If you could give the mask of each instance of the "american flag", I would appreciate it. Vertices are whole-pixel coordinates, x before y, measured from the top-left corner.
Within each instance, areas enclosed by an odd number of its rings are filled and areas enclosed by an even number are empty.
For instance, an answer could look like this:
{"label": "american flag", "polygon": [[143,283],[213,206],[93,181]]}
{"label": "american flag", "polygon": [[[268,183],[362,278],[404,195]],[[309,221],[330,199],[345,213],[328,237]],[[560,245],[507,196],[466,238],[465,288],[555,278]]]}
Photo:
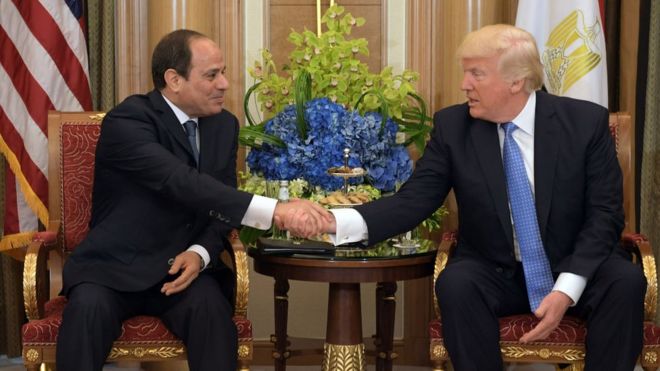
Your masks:
{"label": "american flag", "polygon": [[4,237],[0,242],[0,250],[23,245],[30,241],[39,224],[48,225],[47,144],[47,110],[74,111],[92,110],[89,82],[87,52],[84,31],[83,0],[0,0],[0,151],[8,164],[5,185]]}

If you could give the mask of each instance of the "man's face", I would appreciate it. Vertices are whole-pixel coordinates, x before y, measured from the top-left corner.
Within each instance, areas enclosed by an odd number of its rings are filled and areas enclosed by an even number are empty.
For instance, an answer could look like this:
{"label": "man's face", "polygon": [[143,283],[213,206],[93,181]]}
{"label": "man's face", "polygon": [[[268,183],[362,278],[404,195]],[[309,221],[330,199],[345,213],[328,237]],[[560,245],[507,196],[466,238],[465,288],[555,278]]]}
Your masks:
{"label": "man's face", "polygon": [[467,58],[462,59],[463,77],[461,88],[465,93],[468,100],[469,111],[472,117],[494,122],[499,123],[512,119],[511,115],[512,105],[512,83],[505,80],[498,69],[499,56],[493,56],[489,57]]}
{"label": "man's face", "polygon": [[192,53],[191,60],[191,68],[187,79],[181,78],[181,85],[178,92],[178,100],[177,105],[191,117],[202,117],[216,114],[222,111],[224,100],[224,94],[229,85],[228,81],[224,74],[225,72],[225,65],[222,53],[218,46],[211,40],[203,38],[197,38],[190,41],[190,48]]}

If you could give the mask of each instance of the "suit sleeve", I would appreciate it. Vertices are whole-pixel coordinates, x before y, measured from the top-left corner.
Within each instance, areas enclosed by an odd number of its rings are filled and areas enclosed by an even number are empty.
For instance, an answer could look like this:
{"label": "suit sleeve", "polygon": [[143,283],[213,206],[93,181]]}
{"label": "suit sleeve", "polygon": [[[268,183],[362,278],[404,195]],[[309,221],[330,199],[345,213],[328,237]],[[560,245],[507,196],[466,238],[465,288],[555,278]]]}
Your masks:
{"label": "suit sleeve", "polygon": [[97,161],[102,163],[107,167],[126,175],[132,181],[166,198],[177,202],[195,211],[220,218],[232,227],[239,227],[242,218],[251,200],[252,195],[238,190],[207,174],[200,173],[177,157],[163,145],[162,140],[172,140],[162,128],[157,128],[156,123],[160,118],[155,114],[133,106],[132,109],[115,109],[104,120],[97,150]]}
{"label": "suit sleeve", "polygon": [[357,208],[367,224],[370,245],[412,229],[418,225],[440,207],[451,187],[451,159],[449,149],[443,139],[442,126],[448,124],[440,114],[436,113],[434,117],[434,129],[423,156],[417,161],[415,170],[410,178],[394,196],[385,197]]}
{"label": "suit sleeve", "polygon": [[[195,242],[205,248],[209,254],[211,259],[211,264],[216,265],[219,261],[220,252],[230,247],[229,235],[233,229],[231,225],[214,218],[209,220],[207,225],[201,233],[196,237]],[[228,160],[228,166],[223,170],[220,181],[233,188],[237,188],[236,167],[238,144],[238,134],[239,126],[237,120],[233,117],[234,133],[235,133],[231,151],[230,152],[231,156]]]}
{"label": "suit sleeve", "polygon": [[574,253],[565,259],[569,271],[590,279],[600,265],[611,253],[618,243],[624,224],[624,219],[622,205],[623,190],[622,175],[616,152],[615,145],[609,130],[607,110],[599,110],[597,125],[587,147],[585,169],[586,173],[584,206],[584,221],[576,237],[574,245]]}

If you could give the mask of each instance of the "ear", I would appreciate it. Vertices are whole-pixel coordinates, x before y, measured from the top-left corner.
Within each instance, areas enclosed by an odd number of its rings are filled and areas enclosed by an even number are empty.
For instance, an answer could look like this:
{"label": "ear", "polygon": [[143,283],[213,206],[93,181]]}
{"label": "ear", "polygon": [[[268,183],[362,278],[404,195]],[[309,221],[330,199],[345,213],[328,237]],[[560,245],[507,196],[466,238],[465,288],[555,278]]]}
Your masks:
{"label": "ear", "polygon": [[174,69],[170,68],[165,71],[164,76],[165,82],[168,88],[174,92],[178,92],[180,89],[182,84],[182,78]]}
{"label": "ear", "polygon": [[510,90],[512,94],[516,94],[524,90],[526,80],[524,78],[522,79],[515,80],[511,82]]}

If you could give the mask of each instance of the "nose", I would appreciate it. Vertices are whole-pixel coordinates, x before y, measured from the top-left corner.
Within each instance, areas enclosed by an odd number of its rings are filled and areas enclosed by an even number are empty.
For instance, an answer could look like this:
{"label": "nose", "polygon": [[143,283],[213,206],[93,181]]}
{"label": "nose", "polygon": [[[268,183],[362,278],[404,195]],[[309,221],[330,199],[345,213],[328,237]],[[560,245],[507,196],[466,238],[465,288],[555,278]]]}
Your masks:
{"label": "nose", "polygon": [[217,89],[222,90],[224,90],[228,89],[229,85],[229,83],[227,77],[223,74],[219,74],[217,79],[216,84]]}
{"label": "nose", "polygon": [[465,91],[472,90],[473,86],[470,75],[466,73],[465,73],[462,80],[461,85],[461,90]]}

